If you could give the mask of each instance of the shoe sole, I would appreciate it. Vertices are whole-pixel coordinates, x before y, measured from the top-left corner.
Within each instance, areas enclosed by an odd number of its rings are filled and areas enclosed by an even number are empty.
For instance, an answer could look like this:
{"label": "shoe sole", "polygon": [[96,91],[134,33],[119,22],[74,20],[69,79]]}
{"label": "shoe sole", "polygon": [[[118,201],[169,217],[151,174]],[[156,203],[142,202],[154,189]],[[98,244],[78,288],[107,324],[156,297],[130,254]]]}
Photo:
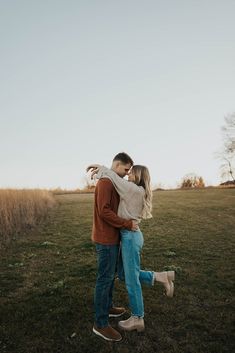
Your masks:
{"label": "shoe sole", "polygon": [[118,323],[118,327],[124,331],[128,331],[129,332],[135,330],[138,332],[143,332],[145,331],[145,327],[136,328],[138,327],[136,327],[132,328],[134,327],[129,328],[123,327],[119,324]]}
{"label": "shoe sole", "polygon": [[170,291],[165,295],[169,298],[172,298],[174,294],[174,283],[172,282],[170,282]]}
{"label": "shoe sole", "polygon": [[107,337],[103,335],[99,332],[93,327],[93,333],[94,333],[99,336],[108,341],[111,341],[118,342],[122,340],[122,336],[120,339],[112,339]]}
{"label": "shoe sole", "polygon": [[170,286],[170,290],[167,294],[166,293],[167,297],[172,298],[174,294],[174,285],[173,281],[175,280],[175,271],[168,271],[167,273],[168,281]]}

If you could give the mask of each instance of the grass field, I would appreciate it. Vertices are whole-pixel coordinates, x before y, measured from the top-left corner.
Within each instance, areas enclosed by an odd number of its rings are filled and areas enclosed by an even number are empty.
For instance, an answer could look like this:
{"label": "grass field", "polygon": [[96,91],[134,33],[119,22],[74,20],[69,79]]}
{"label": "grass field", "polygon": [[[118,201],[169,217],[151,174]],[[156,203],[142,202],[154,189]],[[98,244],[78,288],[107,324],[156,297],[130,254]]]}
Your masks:
{"label": "grass field", "polygon": [[[154,193],[154,218],[143,222],[141,227],[145,238],[142,260],[142,268],[155,270],[176,269],[175,295],[172,299],[164,297],[161,285],[157,285],[152,288],[143,287],[146,329],[144,335],[135,332],[123,333],[123,342],[112,344],[104,341],[92,334],[93,316],[93,292],[96,275],[96,255],[90,239],[92,220],[93,194],[57,195],[58,206],[50,210],[47,222],[29,234],[23,234],[11,243],[10,247],[1,251],[0,280],[0,353],[56,353],[95,352],[192,353],[234,353],[234,328],[233,324],[234,312],[234,274],[235,196],[235,189],[206,189],[190,191],[167,191]],[[124,283],[116,282],[114,297],[116,305],[129,306]],[[111,324],[116,328],[118,319],[111,319]]]}

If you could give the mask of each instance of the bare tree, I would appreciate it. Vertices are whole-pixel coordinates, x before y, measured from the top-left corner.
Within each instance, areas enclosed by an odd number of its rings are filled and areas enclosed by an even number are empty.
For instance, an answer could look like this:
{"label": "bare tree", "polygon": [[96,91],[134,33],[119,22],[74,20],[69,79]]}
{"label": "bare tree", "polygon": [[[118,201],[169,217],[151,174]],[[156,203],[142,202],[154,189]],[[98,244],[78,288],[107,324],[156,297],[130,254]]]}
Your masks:
{"label": "bare tree", "polygon": [[223,148],[220,152],[217,153],[217,157],[221,160],[222,163],[220,167],[221,175],[222,179],[232,179],[234,183],[235,181],[235,169],[234,165],[235,155],[235,113],[225,116],[225,125],[221,127],[222,131],[222,134],[224,143]]}
{"label": "bare tree", "polygon": [[225,152],[228,153],[234,153],[235,151],[235,113],[231,114],[230,114],[225,117],[225,124],[226,125],[222,126],[222,130],[224,141]]}

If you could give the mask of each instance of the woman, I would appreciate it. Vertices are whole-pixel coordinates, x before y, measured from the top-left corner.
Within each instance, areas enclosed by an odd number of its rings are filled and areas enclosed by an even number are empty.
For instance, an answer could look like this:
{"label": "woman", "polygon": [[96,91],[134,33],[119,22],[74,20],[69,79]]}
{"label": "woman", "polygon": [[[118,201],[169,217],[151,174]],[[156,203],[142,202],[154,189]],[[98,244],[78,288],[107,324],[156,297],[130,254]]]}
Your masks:
{"label": "woman", "polygon": [[[144,308],[141,283],[153,286],[155,281],[160,282],[164,285],[167,297],[172,297],[174,292],[174,285],[175,271],[169,271],[162,272],[144,271],[140,269],[140,255],[143,244],[143,236],[141,230],[134,231],[130,231],[126,229],[121,229],[121,250],[124,274],[124,278],[120,278],[120,270],[119,273],[119,278],[124,279],[128,293],[131,315],[129,319],[119,322],[119,327],[127,331],[136,330],[139,332],[144,330]],[[139,165],[134,165],[128,175],[128,181],[120,177],[112,170],[100,165],[95,164],[86,168],[92,170],[91,178],[96,174],[97,179],[104,178],[109,178],[113,183],[120,197],[120,201],[118,211],[118,216],[127,219],[133,219],[139,222],[143,219],[147,219],[152,217],[151,213],[152,207],[152,194],[150,186],[150,175],[147,167]]]}

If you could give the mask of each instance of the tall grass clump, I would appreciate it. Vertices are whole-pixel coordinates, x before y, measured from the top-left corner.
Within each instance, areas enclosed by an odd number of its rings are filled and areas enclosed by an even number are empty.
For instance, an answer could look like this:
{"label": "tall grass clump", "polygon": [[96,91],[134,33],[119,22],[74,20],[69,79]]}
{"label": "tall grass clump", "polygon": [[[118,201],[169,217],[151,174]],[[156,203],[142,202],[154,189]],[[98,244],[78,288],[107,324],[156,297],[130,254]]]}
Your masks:
{"label": "tall grass clump", "polygon": [[14,236],[24,231],[33,227],[46,217],[49,208],[50,209],[55,204],[55,200],[52,194],[46,190],[32,189],[14,190],[16,189],[0,189],[0,245],[8,243],[12,238]]}

